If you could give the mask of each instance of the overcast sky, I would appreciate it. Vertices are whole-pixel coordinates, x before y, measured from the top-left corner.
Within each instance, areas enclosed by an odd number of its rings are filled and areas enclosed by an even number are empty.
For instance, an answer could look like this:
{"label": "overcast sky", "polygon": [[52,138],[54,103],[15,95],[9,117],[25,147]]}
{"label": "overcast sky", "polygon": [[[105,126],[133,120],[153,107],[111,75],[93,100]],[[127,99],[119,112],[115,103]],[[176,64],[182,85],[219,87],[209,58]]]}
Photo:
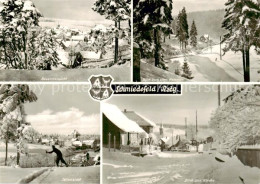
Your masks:
{"label": "overcast sky", "polygon": [[173,15],[177,15],[180,10],[184,7],[185,7],[187,12],[201,11],[210,10],[221,9],[225,8],[225,6],[224,4],[228,1],[226,0],[173,0]]}
{"label": "overcast sky", "polygon": [[66,135],[71,133],[75,129],[84,134],[100,134],[99,109],[99,103],[95,102],[89,97],[88,90],[88,86],[78,85],[42,85],[37,84],[29,86],[36,94],[38,98],[37,102],[30,103],[26,103],[25,108],[27,115],[27,121],[29,121],[35,129],[42,133],[57,133]]}
{"label": "overcast sky", "polygon": [[[218,105],[217,86],[198,86],[192,85],[192,89],[186,86],[182,96],[144,96],[114,96],[107,102],[118,106],[122,110],[126,109],[135,111],[143,115],[158,124],[160,123],[177,124],[184,124],[186,116],[188,120],[188,123],[193,124],[195,123],[195,113],[197,109],[198,113],[198,124],[208,124],[209,119],[212,112],[216,109]],[[222,99],[230,94],[234,87],[235,86],[226,86],[222,88],[221,95]]]}

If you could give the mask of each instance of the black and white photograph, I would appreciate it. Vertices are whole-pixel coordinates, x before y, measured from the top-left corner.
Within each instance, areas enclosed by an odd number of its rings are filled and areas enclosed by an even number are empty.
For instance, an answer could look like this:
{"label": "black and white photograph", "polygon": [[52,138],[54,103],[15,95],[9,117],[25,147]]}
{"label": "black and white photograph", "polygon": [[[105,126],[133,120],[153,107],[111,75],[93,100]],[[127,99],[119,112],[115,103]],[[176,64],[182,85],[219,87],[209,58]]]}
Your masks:
{"label": "black and white photograph", "polygon": [[133,32],[134,36],[133,53],[133,81],[136,82],[259,82],[260,78],[260,53],[259,49],[260,37],[260,0],[152,0],[147,1],[139,0],[133,0]]}
{"label": "black and white photograph", "polygon": [[100,183],[100,164],[101,160],[100,151],[100,105],[88,95],[89,85],[55,84],[0,84],[0,183],[48,183],[52,184],[63,183]]}
{"label": "black and white photograph", "polygon": [[131,11],[131,0],[112,1],[94,0],[0,0],[0,81],[81,81],[86,82],[91,75],[99,75],[97,74],[111,75],[116,82],[131,81],[131,23],[130,19]]}
{"label": "black and white photograph", "polygon": [[197,85],[182,85],[182,96],[114,96],[106,102],[101,103],[101,108],[103,129],[102,131],[103,155],[102,159],[103,169],[103,183],[107,184],[111,183],[170,183],[177,183],[181,184],[186,183],[251,184],[260,182],[260,162],[259,158],[260,146],[260,112],[260,85]]}

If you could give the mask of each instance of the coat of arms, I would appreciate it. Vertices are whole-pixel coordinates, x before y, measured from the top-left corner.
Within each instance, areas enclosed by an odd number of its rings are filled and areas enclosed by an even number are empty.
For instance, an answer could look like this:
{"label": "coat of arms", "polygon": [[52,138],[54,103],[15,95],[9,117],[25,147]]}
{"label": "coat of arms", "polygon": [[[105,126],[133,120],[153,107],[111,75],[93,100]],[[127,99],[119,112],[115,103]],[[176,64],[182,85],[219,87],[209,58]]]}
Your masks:
{"label": "coat of arms", "polygon": [[91,88],[90,88],[89,92],[92,98],[96,99],[94,100],[99,100],[99,101],[107,99],[113,94],[113,91],[111,87],[111,83],[113,80],[113,79],[110,75],[106,76],[100,75],[94,75],[90,77],[89,80],[91,84]]}

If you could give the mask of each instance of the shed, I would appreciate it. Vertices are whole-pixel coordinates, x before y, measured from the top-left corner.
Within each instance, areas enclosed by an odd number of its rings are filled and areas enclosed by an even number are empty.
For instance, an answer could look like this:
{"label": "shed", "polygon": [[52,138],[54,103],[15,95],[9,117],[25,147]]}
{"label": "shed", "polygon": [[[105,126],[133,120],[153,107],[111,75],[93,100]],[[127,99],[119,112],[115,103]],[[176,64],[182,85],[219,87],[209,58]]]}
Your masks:
{"label": "shed", "polygon": [[145,132],[136,122],[131,120],[127,118],[124,114],[117,106],[105,103],[101,106],[103,126],[103,145],[106,146],[109,144],[109,137],[111,138],[110,141],[111,147],[113,147],[114,139],[115,137],[115,140],[116,148],[120,148],[122,146],[131,144],[132,145],[139,145],[139,141],[140,141],[139,135],[140,133],[144,133],[148,136]]}
{"label": "shed", "polygon": [[136,122],[141,128],[145,130],[145,132],[149,134],[152,133],[153,133],[153,128],[156,127],[156,124],[150,120],[140,114],[137,113],[133,111],[127,111],[126,108],[123,112],[126,117],[131,120]]}

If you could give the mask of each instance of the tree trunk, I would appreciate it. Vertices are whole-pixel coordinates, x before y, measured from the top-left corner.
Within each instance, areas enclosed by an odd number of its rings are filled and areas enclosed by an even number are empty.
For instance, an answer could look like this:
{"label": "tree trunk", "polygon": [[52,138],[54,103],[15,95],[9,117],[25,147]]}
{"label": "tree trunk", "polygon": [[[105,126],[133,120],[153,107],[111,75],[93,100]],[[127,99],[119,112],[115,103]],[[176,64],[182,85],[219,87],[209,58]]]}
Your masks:
{"label": "tree trunk", "polygon": [[[21,146],[20,148],[21,145],[18,146],[18,144],[20,141],[20,134],[18,131],[18,135],[17,140],[18,140],[17,145],[17,165],[21,164],[20,163],[20,152]],[[21,124],[18,120],[18,129],[21,125]]]}
{"label": "tree trunk", "polygon": [[159,66],[160,61],[159,54],[159,47],[158,34],[158,30],[156,29],[154,29],[154,39],[155,49],[154,53],[155,65],[156,67]]}
{"label": "tree trunk", "polygon": [[134,46],[133,51],[133,82],[141,82],[140,67],[141,54],[140,53],[140,48],[136,46]]}
{"label": "tree trunk", "polygon": [[8,152],[8,138],[7,138],[5,143],[6,147],[6,148],[5,152],[6,150],[5,155],[5,166],[7,166],[7,162]]}
{"label": "tree trunk", "polygon": [[131,19],[129,19],[128,22],[129,27],[131,30]]}
{"label": "tree trunk", "polygon": [[[117,63],[118,61],[118,38],[116,35],[115,40],[115,48],[114,53],[115,51],[114,56],[114,63]],[[115,25],[116,29],[118,26],[117,25],[117,21],[115,21]]]}
{"label": "tree trunk", "polygon": [[249,56],[250,52],[248,46],[246,49],[246,66],[245,70],[246,70],[245,82],[250,82],[250,54]]}
{"label": "tree trunk", "polygon": [[245,80],[246,82],[246,77],[245,64],[246,59],[245,56],[245,49],[243,48],[244,49],[240,52],[242,52],[243,66],[244,82]]}
{"label": "tree trunk", "polygon": [[28,58],[27,54],[26,41],[26,35],[23,35],[23,45],[24,43],[23,47],[25,48],[23,48],[25,60],[24,62],[24,66],[25,68],[23,69],[28,69],[28,63],[27,58],[28,60],[27,56]]}

